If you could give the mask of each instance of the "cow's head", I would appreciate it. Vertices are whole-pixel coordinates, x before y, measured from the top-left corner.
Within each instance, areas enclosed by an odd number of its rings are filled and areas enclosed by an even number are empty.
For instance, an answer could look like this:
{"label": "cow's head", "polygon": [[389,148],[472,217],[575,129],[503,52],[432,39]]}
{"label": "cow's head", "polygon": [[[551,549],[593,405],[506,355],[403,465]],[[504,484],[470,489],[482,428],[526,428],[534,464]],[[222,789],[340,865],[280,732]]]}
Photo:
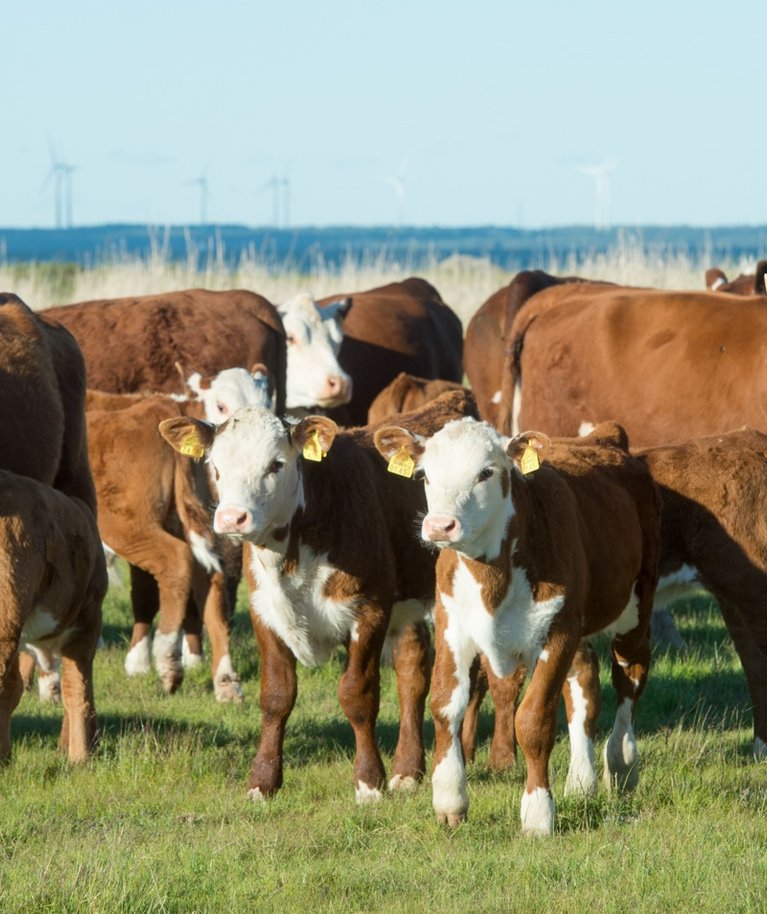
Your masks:
{"label": "cow's head", "polygon": [[330,408],[348,403],[352,394],[352,380],[339,364],[337,357],[343,337],[342,322],[351,305],[348,299],[337,301],[320,308],[311,296],[303,293],[277,306],[285,329],[288,344],[286,405],[288,409],[319,407]]}
{"label": "cow's head", "polygon": [[244,407],[257,406],[273,409],[274,391],[273,378],[265,365],[258,363],[249,371],[240,367],[226,369],[213,376],[203,377],[197,371],[185,378],[185,383],[192,397],[201,401],[204,405],[206,419],[216,425],[225,421],[237,410]]}
{"label": "cow's head", "polygon": [[209,423],[185,417],[174,418],[160,423],[160,433],[181,453],[199,457],[206,455],[215,479],[219,497],[213,525],[216,532],[262,544],[272,539],[279,541],[287,535],[287,528],[296,511],[303,506],[302,460],[315,458],[320,459],[331,449],[337,430],[335,423],[325,417],[311,416],[294,425],[288,425],[267,409],[256,407],[239,410],[218,429]]}
{"label": "cow's head", "polygon": [[498,556],[510,521],[515,512],[511,494],[511,474],[532,472],[531,459],[538,467],[549,444],[547,436],[530,432],[512,439],[504,438],[489,424],[468,418],[450,422],[429,439],[422,438],[403,428],[392,426],[377,430],[374,445],[387,460],[404,453],[414,461],[416,474],[424,479],[428,511],[423,520],[421,532],[422,539],[439,547],[450,547],[470,557],[492,560]]}

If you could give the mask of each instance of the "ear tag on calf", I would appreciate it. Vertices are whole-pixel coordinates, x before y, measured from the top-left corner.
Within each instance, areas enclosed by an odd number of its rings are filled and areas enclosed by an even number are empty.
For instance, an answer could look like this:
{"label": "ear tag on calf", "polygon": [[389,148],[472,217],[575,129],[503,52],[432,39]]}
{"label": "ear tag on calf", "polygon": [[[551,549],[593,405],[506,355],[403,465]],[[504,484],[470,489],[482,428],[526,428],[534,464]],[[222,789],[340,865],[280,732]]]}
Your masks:
{"label": "ear tag on calf", "polygon": [[536,449],[529,442],[524,451],[520,460],[520,469],[523,474],[528,475],[534,472],[540,468],[540,463]]}
{"label": "ear tag on calf", "polygon": [[205,450],[203,446],[200,442],[195,432],[189,432],[182,440],[179,446],[180,453],[195,459],[200,459],[204,456]]}
{"label": "ear tag on calf", "polygon": [[305,445],[303,449],[303,457],[308,460],[319,462],[322,460],[325,455],[320,444],[318,429],[314,433]]}
{"label": "ear tag on calf", "polygon": [[388,472],[407,478],[412,478],[415,466],[414,461],[407,452],[404,446],[401,446],[399,450],[393,455],[388,464]]}

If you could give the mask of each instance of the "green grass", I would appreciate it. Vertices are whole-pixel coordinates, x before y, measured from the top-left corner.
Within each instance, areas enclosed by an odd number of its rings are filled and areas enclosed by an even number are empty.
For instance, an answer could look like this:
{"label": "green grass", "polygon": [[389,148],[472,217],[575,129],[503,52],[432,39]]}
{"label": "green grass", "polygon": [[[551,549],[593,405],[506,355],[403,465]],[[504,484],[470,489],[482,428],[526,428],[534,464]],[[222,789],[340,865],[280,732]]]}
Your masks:
{"label": "green grass", "polygon": [[[750,709],[741,670],[715,606],[702,599],[681,606],[676,618],[691,650],[685,657],[670,653],[657,657],[637,718],[642,767],[639,790],[627,797],[600,795],[587,801],[562,797],[568,758],[566,737],[560,736],[553,758],[558,819],[557,834],[550,840],[528,840],[519,835],[519,804],[524,781],[524,761],[508,774],[492,775],[485,768],[492,717],[488,705],[482,713],[478,757],[469,770],[470,820],[451,834],[433,819],[429,786],[371,807],[356,807],[352,783],[352,739],[335,697],[341,656],[322,669],[299,671],[299,699],[287,731],[285,787],[271,803],[253,806],[245,797],[245,782],[259,731],[257,657],[245,612],[235,618],[234,655],[248,696],[243,706],[217,706],[206,671],[194,671],[176,696],[163,697],[155,677],[128,680],[122,672],[130,618],[124,593],[110,593],[105,609],[107,647],[96,656],[96,691],[103,742],[92,762],[73,769],[56,752],[61,709],[40,705],[35,695],[25,695],[13,719],[14,760],[0,775],[0,912],[254,912],[456,911],[596,914],[617,911],[763,912],[767,907],[767,766],[752,762]],[[389,764],[397,730],[396,694],[391,671],[386,670],[379,736]],[[615,701],[606,687],[601,724],[602,742],[611,724]]]}

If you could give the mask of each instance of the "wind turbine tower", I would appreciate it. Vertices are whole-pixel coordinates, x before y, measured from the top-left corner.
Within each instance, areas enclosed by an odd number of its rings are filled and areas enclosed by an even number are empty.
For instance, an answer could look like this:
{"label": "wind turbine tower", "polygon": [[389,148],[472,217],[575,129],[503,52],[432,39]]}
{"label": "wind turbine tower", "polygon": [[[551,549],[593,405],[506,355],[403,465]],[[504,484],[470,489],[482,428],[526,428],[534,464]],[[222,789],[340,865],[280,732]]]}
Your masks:
{"label": "wind turbine tower", "polygon": [[595,182],[595,211],[594,226],[597,231],[609,230],[611,226],[611,184],[612,176],[617,167],[617,161],[613,158],[609,158],[598,164],[579,167],[580,172],[593,178]]}
{"label": "wind turbine tower", "polygon": [[392,187],[396,198],[397,208],[397,223],[400,228],[403,225],[404,219],[406,195],[405,178],[406,168],[406,164],[403,162],[395,174],[386,178],[386,182]]}
{"label": "wind turbine tower", "polygon": [[54,223],[57,230],[64,227],[71,228],[73,224],[73,205],[72,174],[77,168],[58,158],[53,144],[49,139],[49,150],[51,162],[51,166],[41,186],[41,192],[53,181],[54,191]]}

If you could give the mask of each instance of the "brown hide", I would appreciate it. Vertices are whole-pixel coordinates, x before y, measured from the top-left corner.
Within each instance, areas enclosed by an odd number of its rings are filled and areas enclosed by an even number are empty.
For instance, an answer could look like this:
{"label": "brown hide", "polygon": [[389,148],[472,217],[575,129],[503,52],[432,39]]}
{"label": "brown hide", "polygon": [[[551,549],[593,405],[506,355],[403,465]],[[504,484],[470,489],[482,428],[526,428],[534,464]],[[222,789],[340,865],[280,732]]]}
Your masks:
{"label": "brown hide", "polygon": [[767,378],[763,369],[767,324],[767,313],[762,296],[737,298],[720,293],[672,292],[582,284],[552,287],[537,294],[519,314],[512,327],[512,350],[505,363],[499,429],[507,435],[511,431],[515,384],[521,386],[520,428],[534,427],[552,435],[576,436],[583,422],[597,423],[614,418],[625,427],[633,446],[651,446],[703,436],[744,424],[767,429]]}
{"label": "brown hide", "polygon": [[363,292],[330,296],[319,301],[320,305],[342,298],[349,298],[352,304],[343,324],[344,337],[339,354],[339,363],[353,379],[353,396],[348,405],[330,413],[338,421],[348,425],[362,426],[367,420],[368,409],[376,395],[401,372],[429,379],[440,378],[460,383],[462,379],[462,329],[460,320],[442,300],[436,289],[423,279],[412,278]]}
{"label": "brown hide", "polygon": [[437,398],[441,393],[462,388],[458,382],[419,378],[402,372],[376,396],[368,411],[367,424],[375,424],[399,414],[412,411]]}
{"label": "brown hide", "polygon": [[86,362],[89,386],[113,393],[127,393],[139,391],[166,392],[180,391],[180,379],[175,363],[192,364],[204,375],[214,374],[224,369],[239,366],[249,369],[255,363],[262,362],[274,378],[277,392],[276,407],[279,414],[284,411],[285,393],[286,345],[282,323],[273,305],[260,295],[245,290],[219,291],[194,289],[141,297],[98,300],[51,308],[41,313],[49,319],[62,322],[78,340]]}
{"label": "brown hide", "polygon": [[707,289],[711,291],[726,292],[741,295],[767,294],[767,289],[765,285],[765,278],[767,274],[767,260],[759,260],[754,274],[742,274],[730,282],[720,268],[711,268],[705,272],[705,280]]}

